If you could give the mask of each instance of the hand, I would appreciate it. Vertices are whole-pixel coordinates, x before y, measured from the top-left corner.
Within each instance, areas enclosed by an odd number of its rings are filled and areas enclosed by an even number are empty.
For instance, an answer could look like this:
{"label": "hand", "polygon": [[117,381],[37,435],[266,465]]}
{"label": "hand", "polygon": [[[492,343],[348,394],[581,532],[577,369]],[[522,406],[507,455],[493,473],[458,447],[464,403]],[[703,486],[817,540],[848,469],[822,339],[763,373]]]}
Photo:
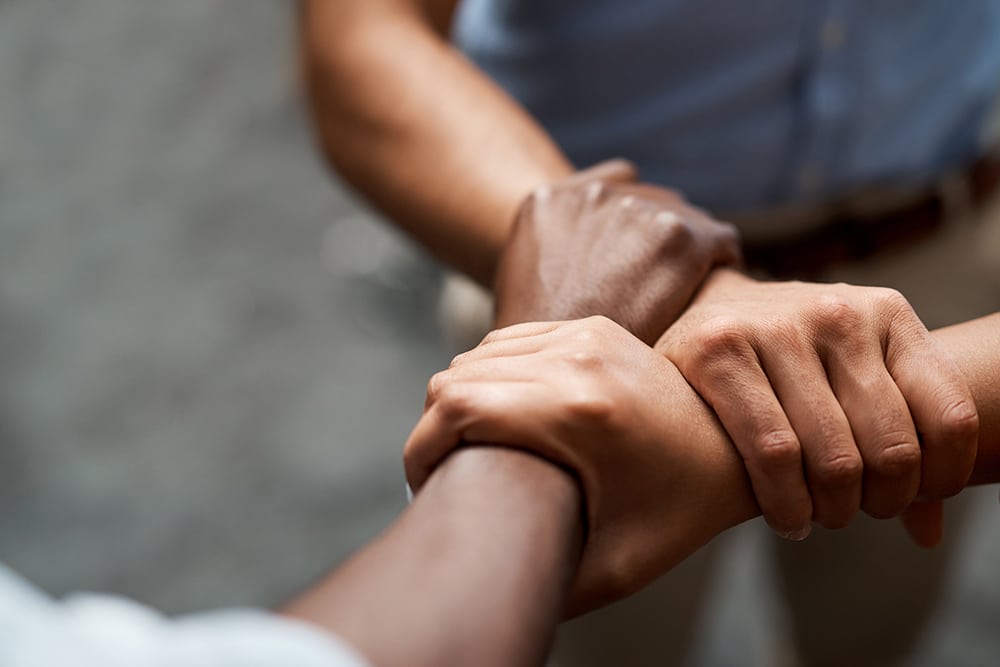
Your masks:
{"label": "hand", "polygon": [[663,573],[725,529],[758,514],[743,464],[712,413],[667,360],[608,319],[597,317],[572,322],[523,324],[490,333],[478,347],[456,358],[449,369],[434,376],[429,385],[425,412],[406,444],[404,459],[411,487],[418,490],[438,462],[461,443],[492,443],[528,450],[572,471],[582,485],[589,530],[580,568],[572,589],[570,609],[576,613],[630,594]]}
{"label": "hand", "polygon": [[686,203],[675,191],[637,182],[634,167],[624,160],[613,160],[575,174],[556,184],[536,190],[521,207],[500,262],[495,281],[498,327],[529,321],[570,319],[593,315],[606,315],[651,345],[680,314],[713,266],[740,261],[738,238],[734,227],[711,219],[706,213]]}
{"label": "hand", "polygon": [[[831,529],[846,525],[859,508],[880,519],[901,514],[918,497],[935,500],[958,493],[969,478],[976,455],[978,419],[974,401],[955,364],[940,350],[902,295],[889,289],[797,283],[761,283],[724,268],[711,276],[691,306],[657,344],[718,415],[745,460],[759,504],[772,529],[787,538],[804,539],[813,521]],[[940,508],[921,506],[905,524],[919,543],[933,542],[940,529]]]}

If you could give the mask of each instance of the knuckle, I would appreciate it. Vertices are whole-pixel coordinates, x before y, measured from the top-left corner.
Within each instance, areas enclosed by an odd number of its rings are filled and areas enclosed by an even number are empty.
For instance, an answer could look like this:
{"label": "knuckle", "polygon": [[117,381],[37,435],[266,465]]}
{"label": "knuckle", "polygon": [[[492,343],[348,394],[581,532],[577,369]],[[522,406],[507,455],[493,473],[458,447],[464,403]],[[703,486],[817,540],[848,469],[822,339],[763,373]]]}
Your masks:
{"label": "knuckle", "polygon": [[447,383],[447,371],[441,371],[431,376],[427,383],[426,396],[426,405],[428,406],[438,401],[440,397],[443,388]]}
{"label": "knuckle", "polygon": [[740,246],[741,235],[739,229],[736,225],[727,222],[711,219],[712,226],[718,239],[727,245],[732,247],[732,249],[738,251]]}
{"label": "knuckle", "polygon": [[589,372],[595,371],[602,367],[603,363],[603,359],[601,355],[589,350],[578,350],[570,352],[566,358],[567,363],[574,369],[578,371]]}
{"label": "knuckle", "polygon": [[436,404],[438,405],[444,419],[449,422],[456,422],[462,420],[470,412],[472,397],[460,384],[448,382],[442,385],[438,391]]}
{"label": "knuckle", "polygon": [[603,315],[592,315],[587,317],[584,321],[587,326],[592,328],[597,331],[608,331],[617,330],[617,325],[609,318]]}
{"label": "knuckle", "polygon": [[610,204],[611,208],[626,215],[630,215],[637,202],[636,197],[631,194],[626,194],[614,198]]}
{"label": "knuckle", "polygon": [[687,219],[673,211],[666,209],[657,213],[654,217],[657,246],[661,254],[666,254],[672,256],[693,247],[695,240],[695,233]]}
{"label": "knuckle", "polygon": [[766,471],[782,469],[800,462],[801,458],[801,451],[799,441],[793,432],[782,429],[767,432],[756,440],[754,448],[754,454],[758,463]]}
{"label": "knuckle", "polygon": [[881,475],[894,478],[903,477],[912,474],[920,469],[921,461],[921,451],[917,443],[911,441],[906,434],[891,434],[885,438],[890,444],[879,449],[872,457],[870,465],[871,469]]}
{"label": "knuckle", "polygon": [[451,370],[456,368],[462,365],[468,361],[470,357],[469,352],[463,352],[453,357],[449,364],[448,369]]}
{"label": "knuckle", "polygon": [[574,332],[574,342],[579,349],[598,351],[602,349],[602,343],[607,337],[616,333],[618,326],[610,319],[602,315],[592,315],[581,320],[576,324]]}
{"label": "knuckle", "polygon": [[947,498],[955,495],[964,489],[973,470],[978,447],[979,416],[971,400],[959,399],[950,403],[944,412],[940,426],[941,430],[940,449],[928,450],[928,457],[934,462],[922,481],[923,493],[932,498]]}
{"label": "knuckle", "polygon": [[597,204],[606,201],[609,197],[611,193],[611,189],[608,184],[601,181],[594,181],[587,184],[585,188],[585,198],[587,203],[591,205]]}
{"label": "knuckle", "polygon": [[877,288],[876,297],[876,303],[884,310],[904,314],[913,314],[913,309],[906,297],[899,291],[893,288],[885,287]]}
{"label": "knuckle", "polygon": [[608,557],[602,570],[601,583],[601,590],[605,599],[616,600],[624,598],[637,591],[642,581],[637,577],[637,573],[640,569],[635,555],[631,554],[628,549],[619,549]]}
{"label": "knuckle", "polygon": [[503,338],[504,334],[503,329],[495,329],[488,332],[483,338],[477,347],[483,347],[499,341]]}
{"label": "knuckle", "polygon": [[818,484],[826,488],[841,489],[861,483],[864,467],[861,456],[856,453],[850,454],[843,453],[832,457],[820,462],[813,474]]}
{"label": "knuckle", "polygon": [[951,401],[944,410],[941,419],[941,428],[943,436],[948,444],[962,444],[975,443],[978,439],[980,424],[979,414],[973,401],[963,397]]}
{"label": "knuckle", "polygon": [[897,330],[909,331],[924,330],[923,325],[905,296],[897,290],[890,288],[875,288],[874,305],[884,321]]}
{"label": "knuckle", "polygon": [[857,332],[858,328],[862,321],[862,316],[857,303],[843,292],[836,290],[830,290],[820,294],[816,299],[813,312],[815,318],[824,330],[830,331],[841,337],[845,337]]}
{"label": "knuckle", "polygon": [[575,393],[568,401],[567,409],[570,423],[575,424],[585,424],[590,428],[606,425],[612,421],[618,412],[615,399],[609,393],[591,390],[582,390]]}
{"label": "knuckle", "polygon": [[698,326],[694,333],[700,355],[704,359],[728,356],[747,344],[747,334],[742,323],[737,319],[726,316],[716,316],[705,321]]}
{"label": "knuckle", "polygon": [[588,318],[583,321],[572,331],[572,350],[579,352],[588,351],[599,349],[600,341],[600,336],[597,322],[592,318]]}

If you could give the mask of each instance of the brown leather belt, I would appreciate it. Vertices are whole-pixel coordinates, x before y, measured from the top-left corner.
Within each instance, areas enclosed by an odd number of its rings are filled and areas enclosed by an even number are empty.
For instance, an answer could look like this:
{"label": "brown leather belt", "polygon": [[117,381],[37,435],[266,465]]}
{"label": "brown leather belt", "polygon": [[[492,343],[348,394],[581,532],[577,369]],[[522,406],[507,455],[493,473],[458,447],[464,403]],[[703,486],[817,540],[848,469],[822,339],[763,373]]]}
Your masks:
{"label": "brown leather belt", "polygon": [[967,168],[933,186],[922,189],[892,206],[866,210],[856,205],[856,197],[822,205],[822,221],[806,232],[764,241],[747,240],[744,244],[744,255],[748,269],[764,271],[777,279],[818,279],[826,269],[838,264],[868,258],[885,251],[901,247],[927,237],[943,226],[948,219],[955,216],[955,207],[948,194],[958,190],[966,211],[974,210],[984,204],[1000,185],[1000,157],[991,155],[977,160]]}

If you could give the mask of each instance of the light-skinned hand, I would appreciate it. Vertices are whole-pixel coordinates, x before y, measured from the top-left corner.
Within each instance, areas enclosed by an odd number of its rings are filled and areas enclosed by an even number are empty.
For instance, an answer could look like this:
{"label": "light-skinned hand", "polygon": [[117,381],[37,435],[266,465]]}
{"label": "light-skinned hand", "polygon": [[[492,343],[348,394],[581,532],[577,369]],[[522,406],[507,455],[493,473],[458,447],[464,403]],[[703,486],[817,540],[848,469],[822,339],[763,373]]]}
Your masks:
{"label": "light-skinned hand", "polygon": [[726,268],[714,272],[683,316],[666,332],[656,346],[680,369],[686,379],[715,410],[745,461],[758,502],[770,526],[782,536],[800,540],[808,534],[811,521],[831,529],[845,526],[860,508],[877,519],[903,514],[916,499],[932,501],[915,505],[904,523],[919,543],[932,544],[940,533],[940,507],[934,503],[961,491],[970,476],[976,456],[978,418],[975,403],[959,370],[936,343],[901,294],[889,289],[845,285],[759,282]]}
{"label": "light-skinned hand", "polygon": [[404,460],[411,488],[418,490],[441,459],[462,443],[492,443],[530,451],[570,470],[580,482],[585,498],[588,533],[580,568],[571,593],[570,613],[578,613],[630,594],[670,569],[721,531],[758,514],[743,463],[711,411],[667,359],[606,318],[596,317],[570,322],[521,324],[493,332],[476,348],[456,358],[449,369],[434,376],[429,384],[425,412],[406,444]]}

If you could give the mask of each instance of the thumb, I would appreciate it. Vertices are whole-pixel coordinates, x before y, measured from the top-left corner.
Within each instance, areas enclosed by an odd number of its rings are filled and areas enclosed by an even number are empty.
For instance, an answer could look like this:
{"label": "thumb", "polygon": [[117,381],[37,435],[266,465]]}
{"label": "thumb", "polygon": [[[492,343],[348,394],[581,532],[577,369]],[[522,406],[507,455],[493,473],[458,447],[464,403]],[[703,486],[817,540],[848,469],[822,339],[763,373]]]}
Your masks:
{"label": "thumb", "polygon": [[930,548],[939,544],[942,538],[943,526],[943,503],[939,500],[933,501],[916,501],[907,508],[900,516],[901,521],[905,529],[913,541],[919,546]]}

